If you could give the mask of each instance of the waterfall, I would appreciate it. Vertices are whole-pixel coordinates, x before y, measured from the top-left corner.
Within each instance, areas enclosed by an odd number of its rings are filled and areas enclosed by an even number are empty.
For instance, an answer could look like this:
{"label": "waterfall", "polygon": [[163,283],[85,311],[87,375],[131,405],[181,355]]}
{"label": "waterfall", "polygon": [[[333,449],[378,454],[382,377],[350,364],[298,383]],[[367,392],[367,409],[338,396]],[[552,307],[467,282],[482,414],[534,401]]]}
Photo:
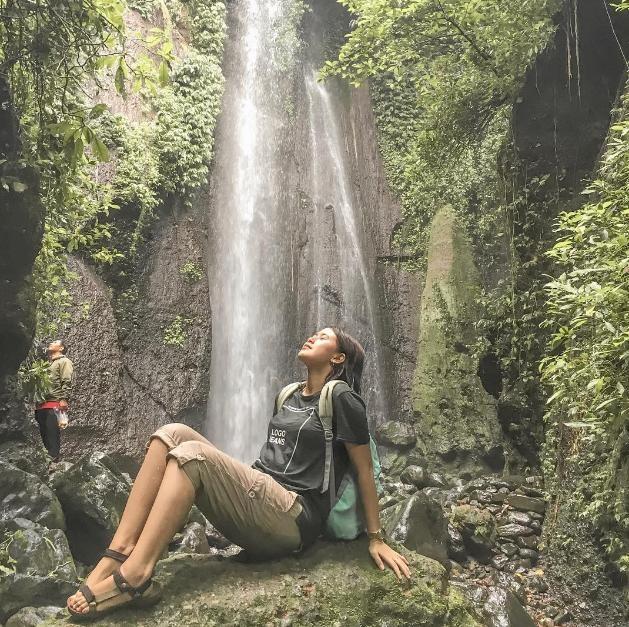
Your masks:
{"label": "waterfall", "polygon": [[210,279],[212,312],[212,352],[207,429],[209,437],[219,448],[244,461],[252,461],[257,454],[265,433],[273,398],[281,384],[282,362],[286,360],[286,276],[290,276],[290,234],[286,233],[286,212],[289,207],[281,184],[283,141],[286,115],[281,84],[290,72],[291,48],[295,47],[291,26],[296,20],[292,0],[241,0],[230,8],[229,39],[225,54],[226,91],[217,131],[217,153],[212,178],[212,213],[210,227]]}
{"label": "waterfall", "polygon": [[[362,342],[369,354],[362,388],[372,417],[384,414],[376,298],[372,286],[374,269],[370,268],[365,251],[367,244],[361,214],[351,180],[351,163],[357,153],[349,153],[339,121],[341,109],[335,95],[315,78],[320,45],[301,46],[298,34],[303,5],[299,0],[239,0],[230,6],[229,35],[225,56],[226,89],[217,129],[216,156],[211,182],[210,250],[212,321],[212,352],[207,427],[208,436],[220,449],[248,463],[256,457],[265,435],[274,396],[295,374],[294,356],[305,339],[318,328],[338,323]],[[307,209],[294,199],[308,197]],[[297,309],[300,302],[306,302],[307,315]],[[307,61],[297,59],[306,50]]]}
{"label": "waterfall", "polygon": [[[340,109],[328,84],[317,81],[315,67],[307,63],[304,75],[308,106],[312,161],[312,194],[315,207],[315,231],[324,233],[327,214],[333,212],[336,259],[332,260],[326,256],[320,237],[315,243],[314,258],[316,289],[316,328],[321,327],[334,322],[359,339],[366,350],[366,369],[364,374],[362,395],[367,401],[369,412],[374,421],[385,414],[387,405],[382,381],[379,328],[373,284],[373,272],[369,267],[365,253],[367,244],[358,204],[352,189],[349,164],[350,152],[339,127]],[[332,282],[338,283],[339,298],[337,302],[326,297]],[[326,276],[326,272],[333,263],[336,277]]]}

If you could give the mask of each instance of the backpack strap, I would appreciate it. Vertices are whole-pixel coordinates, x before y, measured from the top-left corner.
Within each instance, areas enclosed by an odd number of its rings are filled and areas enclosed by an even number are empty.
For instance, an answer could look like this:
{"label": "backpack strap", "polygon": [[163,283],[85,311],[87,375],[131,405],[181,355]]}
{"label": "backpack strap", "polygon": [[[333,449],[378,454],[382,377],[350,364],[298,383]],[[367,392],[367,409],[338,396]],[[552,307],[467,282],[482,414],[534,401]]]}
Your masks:
{"label": "backpack strap", "polygon": [[321,392],[319,403],[319,417],[324,430],[325,448],[324,474],[321,491],[323,493],[329,489],[330,501],[331,507],[335,505],[336,495],[333,456],[333,391],[336,386],[340,384],[350,389],[346,382],[339,380],[332,380],[325,384]]}
{"label": "backpack strap", "polygon": [[305,382],[296,382],[287,385],[281,390],[277,397],[275,409],[276,413],[281,409],[285,401],[291,396],[300,388],[304,386]]}

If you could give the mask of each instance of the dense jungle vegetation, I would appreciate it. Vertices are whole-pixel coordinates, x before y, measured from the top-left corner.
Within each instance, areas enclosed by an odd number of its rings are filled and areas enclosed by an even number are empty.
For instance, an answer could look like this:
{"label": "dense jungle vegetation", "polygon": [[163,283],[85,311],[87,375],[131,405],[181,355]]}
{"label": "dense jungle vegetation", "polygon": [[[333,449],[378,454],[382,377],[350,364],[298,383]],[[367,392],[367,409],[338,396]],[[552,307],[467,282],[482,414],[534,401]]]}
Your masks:
{"label": "dense jungle vegetation", "polygon": [[[456,208],[476,245],[487,288],[483,303],[485,314],[478,322],[483,349],[497,352],[506,389],[521,393],[533,404],[546,401],[544,461],[548,492],[557,492],[570,464],[578,466],[578,489],[565,505],[579,518],[592,524],[619,571],[629,573],[629,510],[620,472],[629,426],[629,215],[627,192],[629,183],[629,123],[625,97],[621,98],[597,177],[587,188],[580,208],[561,211],[559,183],[550,175],[529,179],[519,170],[510,123],[512,108],[527,69],[548,43],[555,28],[552,17],[563,6],[554,0],[480,2],[476,0],[415,0],[410,2],[341,0],[355,17],[354,26],[336,60],[327,63],[322,75],[338,75],[356,84],[371,79],[383,156],[389,180],[401,200],[405,221],[396,236],[402,256],[422,268],[428,228],[433,212],[446,201]],[[511,276],[495,279],[491,273],[506,239]],[[564,4],[562,10],[577,10],[577,2]],[[627,10],[629,3],[615,4],[616,10]]]}
{"label": "dense jungle vegetation", "polygon": [[[407,268],[423,270],[428,226],[437,207],[447,201],[457,209],[476,248],[486,284],[478,350],[498,355],[505,389],[545,409],[544,471],[548,491],[556,490],[569,464],[579,465],[579,487],[567,506],[594,526],[618,572],[629,572],[629,512],[618,474],[629,421],[629,108],[626,96],[620,99],[599,169],[578,207],[538,210],[556,196],[552,174],[528,180],[519,167],[511,126],[512,109],[528,68],[548,44],[555,29],[554,14],[575,5],[554,0],[340,0],[353,16],[352,28],[337,58],[326,63],[321,76],[339,76],[355,84],[370,80],[388,181],[402,203],[404,221],[394,237]],[[0,184],[18,193],[27,190],[15,164],[36,167],[46,211],[45,233],[33,276],[39,299],[37,336],[55,335],[69,307],[67,255],[78,251],[90,260],[113,287],[122,325],[132,323],[135,294],[132,281],[148,230],[158,214],[188,203],[207,176],[223,85],[220,62],[225,31],[225,4],[220,0],[70,0],[64,1],[0,0],[0,80],[7,85],[21,128],[21,150],[1,156]],[[141,108],[135,123],[116,112],[111,85]],[[156,19],[160,27],[130,29],[122,19],[127,6]],[[492,271],[507,250],[509,276],[499,276]],[[629,10],[625,0],[615,10]]]}

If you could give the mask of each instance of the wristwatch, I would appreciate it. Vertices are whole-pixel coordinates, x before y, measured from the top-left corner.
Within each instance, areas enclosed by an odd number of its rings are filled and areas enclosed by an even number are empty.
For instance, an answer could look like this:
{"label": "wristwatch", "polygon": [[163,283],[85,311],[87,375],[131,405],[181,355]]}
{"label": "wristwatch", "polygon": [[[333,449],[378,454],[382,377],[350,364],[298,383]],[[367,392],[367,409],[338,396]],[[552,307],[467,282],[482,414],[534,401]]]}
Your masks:
{"label": "wristwatch", "polygon": [[372,532],[367,531],[367,535],[370,541],[375,540],[385,541],[386,539],[386,534],[384,529],[382,528],[381,528],[376,531]]}

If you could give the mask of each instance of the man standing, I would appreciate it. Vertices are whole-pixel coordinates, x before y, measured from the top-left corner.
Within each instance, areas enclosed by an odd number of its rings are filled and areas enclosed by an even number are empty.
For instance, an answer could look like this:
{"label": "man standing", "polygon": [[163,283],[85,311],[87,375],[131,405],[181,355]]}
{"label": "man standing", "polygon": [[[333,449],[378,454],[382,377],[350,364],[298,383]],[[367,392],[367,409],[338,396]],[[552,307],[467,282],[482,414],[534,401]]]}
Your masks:
{"label": "man standing", "polygon": [[65,344],[60,340],[55,340],[49,344],[47,351],[50,364],[48,369],[49,379],[49,388],[44,401],[36,406],[35,415],[43,442],[54,464],[60,460],[60,449],[61,439],[57,412],[67,412],[71,392],[73,377],[73,364],[64,354],[66,349]]}

